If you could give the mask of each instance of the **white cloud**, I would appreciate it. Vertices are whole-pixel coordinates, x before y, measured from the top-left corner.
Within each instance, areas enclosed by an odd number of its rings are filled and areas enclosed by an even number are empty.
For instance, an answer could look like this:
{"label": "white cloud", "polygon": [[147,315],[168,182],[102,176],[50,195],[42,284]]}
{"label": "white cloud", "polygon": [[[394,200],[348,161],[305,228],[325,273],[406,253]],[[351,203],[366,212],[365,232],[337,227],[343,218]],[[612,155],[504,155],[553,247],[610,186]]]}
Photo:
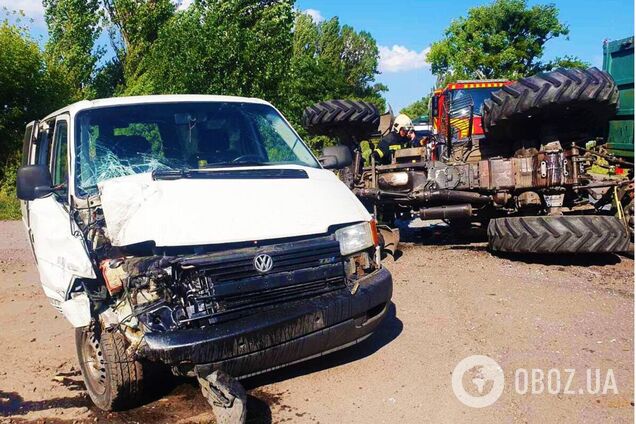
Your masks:
{"label": "white cloud", "polygon": [[400,45],[394,45],[391,47],[383,46],[379,46],[380,59],[379,68],[380,72],[386,73],[407,71],[424,68],[428,66],[426,59],[428,53],[430,49],[426,48],[420,52],[410,50],[404,46]]}
{"label": "white cloud", "polygon": [[15,11],[23,11],[26,16],[26,19],[32,19],[36,26],[44,25],[44,9],[41,0],[0,0],[0,9],[5,8],[10,12]]}
{"label": "white cloud", "polygon": [[176,0],[175,2],[177,5],[177,10],[184,10],[186,9],[192,4],[193,0]]}
{"label": "white cloud", "polygon": [[324,18],[319,10],[313,9],[307,9],[303,11],[303,12],[311,17],[315,23],[320,23],[318,22],[324,21],[325,18]]}

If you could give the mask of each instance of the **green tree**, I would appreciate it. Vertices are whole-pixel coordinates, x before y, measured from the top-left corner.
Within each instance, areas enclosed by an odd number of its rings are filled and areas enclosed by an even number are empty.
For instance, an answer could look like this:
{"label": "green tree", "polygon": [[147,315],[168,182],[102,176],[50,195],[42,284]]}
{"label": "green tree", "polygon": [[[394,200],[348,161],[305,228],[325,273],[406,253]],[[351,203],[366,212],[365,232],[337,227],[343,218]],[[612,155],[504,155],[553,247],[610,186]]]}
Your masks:
{"label": "green tree", "polygon": [[541,61],[546,43],[551,39],[569,35],[569,28],[558,19],[559,11],[554,4],[528,6],[527,0],[497,0],[487,5],[471,8],[468,12],[468,16],[453,20],[445,32],[444,38],[432,44],[428,57],[433,73],[438,76],[438,83],[442,84],[451,80],[471,78],[485,79],[490,78],[504,78],[515,79],[564,65],[572,67],[585,67],[589,65],[576,58],[568,57],[547,62]]}
{"label": "green tree", "polygon": [[11,25],[6,21],[0,21],[0,218],[5,217],[16,218],[19,210],[15,196],[15,171],[20,161],[21,143],[26,124],[30,121],[41,117],[69,102],[73,90],[66,83],[65,75],[46,66],[46,62],[38,44],[29,37],[26,29]]}
{"label": "green tree", "polygon": [[284,97],[279,89],[282,81],[287,77],[291,43],[293,19],[292,1],[228,0],[230,1],[211,0],[192,4],[187,10],[178,12],[161,28],[153,45],[145,54],[141,67],[143,71],[136,84],[127,83],[127,94],[154,93],[193,93],[224,94],[262,97],[275,102]]}
{"label": "green tree", "polygon": [[[368,32],[363,31],[357,32],[350,26],[341,26],[337,17],[318,23],[306,14],[298,13],[295,20],[293,36],[293,52],[290,65],[290,76],[284,83],[284,91],[288,98],[282,109],[296,127],[300,128],[299,122],[304,109],[314,103],[328,99],[341,98],[364,100],[374,103],[382,111],[386,105],[382,96],[382,92],[387,90],[385,86],[373,83],[378,69],[379,54],[376,42]],[[316,147],[325,140],[316,138]],[[315,139],[309,139],[310,144]]]}
{"label": "green tree", "polygon": [[408,115],[411,119],[415,119],[422,116],[427,116],[429,112],[429,104],[431,96],[428,95],[417,101],[402,109],[400,112],[401,113]]}
{"label": "green tree", "polygon": [[145,57],[153,46],[163,28],[174,16],[176,9],[175,4],[169,0],[101,0],[105,11],[105,21],[107,25],[112,47],[115,53],[114,57],[100,69],[96,79],[96,92],[108,93],[110,84],[111,95],[134,94],[149,94],[150,88],[147,87],[146,68],[144,67]]}
{"label": "green tree", "polygon": [[[373,102],[382,110],[385,106],[382,94],[386,87],[374,82],[378,66],[379,54],[376,42],[369,33],[340,25],[338,17],[316,24],[308,15],[294,11],[294,0],[196,0],[187,9],[177,11],[172,0],[90,0],[84,4],[78,0],[45,0],[47,22],[52,35],[46,50],[64,70],[77,69],[74,73],[66,72],[83,97],[177,93],[222,94],[261,97],[277,105],[298,129],[304,108],[316,102],[336,98],[350,98]],[[101,48],[95,46],[99,31],[108,31],[114,54],[108,61],[102,61]],[[66,53],[74,38],[79,40],[78,46],[73,46],[73,54]],[[101,11],[103,19],[99,22],[97,10]]]}
{"label": "green tree", "polygon": [[[294,11],[294,0],[197,0],[185,10],[177,11],[172,0],[44,0],[50,36],[47,46],[47,55],[52,65],[59,65],[71,84],[78,87],[78,96],[85,97],[171,93],[207,93],[263,97],[277,105],[297,125],[304,108],[315,102],[332,98],[351,98],[370,101],[384,109],[383,85],[374,83],[379,57],[376,42],[368,32],[355,30],[348,26],[341,26],[337,17],[317,24],[307,15]],[[95,44],[101,31],[108,31],[114,54],[107,62],[102,60],[103,49]]]}
{"label": "green tree", "polygon": [[100,27],[99,0],[43,0],[45,15],[49,35],[45,51],[49,67],[57,67],[69,85],[76,89],[75,98],[91,97],[90,89],[96,64],[103,55],[103,49],[95,49],[95,43],[101,31]]}
{"label": "green tree", "polygon": [[0,166],[0,181],[2,177],[3,165],[19,156],[20,146],[26,123],[30,121],[41,117],[69,101],[71,90],[66,84],[62,74],[47,67],[43,55],[36,42],[28,37],[26,30],[9,24],[5,21],[0,23],[0,157],[3,162]]}

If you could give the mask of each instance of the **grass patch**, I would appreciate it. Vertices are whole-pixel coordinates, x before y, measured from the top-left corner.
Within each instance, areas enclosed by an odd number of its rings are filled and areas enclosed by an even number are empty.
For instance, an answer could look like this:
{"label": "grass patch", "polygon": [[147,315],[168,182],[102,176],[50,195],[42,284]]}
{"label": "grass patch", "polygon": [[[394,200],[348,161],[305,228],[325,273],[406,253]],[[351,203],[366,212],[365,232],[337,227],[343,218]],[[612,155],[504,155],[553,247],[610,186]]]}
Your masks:
{"label": "grass patch", "polygon": [[17,220],[21,218],[21,214],[20,203],[14,194],[10,194],[0,189],[0,220]]}

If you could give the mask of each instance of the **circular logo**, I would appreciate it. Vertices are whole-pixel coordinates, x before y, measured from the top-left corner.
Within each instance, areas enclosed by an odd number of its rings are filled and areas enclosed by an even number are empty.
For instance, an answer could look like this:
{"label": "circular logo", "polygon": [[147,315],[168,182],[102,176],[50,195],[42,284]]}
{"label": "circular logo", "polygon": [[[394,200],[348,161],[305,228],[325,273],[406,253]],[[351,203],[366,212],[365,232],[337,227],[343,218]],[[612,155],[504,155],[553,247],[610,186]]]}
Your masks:
{"label": "circular logo", "polygon": [[269,271],[273,268],[273,260],[270,255],[265,254],[261,254],[254,258],[254,266],[256,270],[262,273],[265,273]]}
{"label": "circular logo", "polygon": [[[461,402],[467,406],[475,408],[481,408],[489,406],[496,402],[503,392],[504,386],[504,374],[502,369],[496,361],[489,357],[482,355],[474,355],[466,358],[459,362],[453,371],[452,376],[452,387],[456,396]],[[468,386],[471,390],[466,390]]]}

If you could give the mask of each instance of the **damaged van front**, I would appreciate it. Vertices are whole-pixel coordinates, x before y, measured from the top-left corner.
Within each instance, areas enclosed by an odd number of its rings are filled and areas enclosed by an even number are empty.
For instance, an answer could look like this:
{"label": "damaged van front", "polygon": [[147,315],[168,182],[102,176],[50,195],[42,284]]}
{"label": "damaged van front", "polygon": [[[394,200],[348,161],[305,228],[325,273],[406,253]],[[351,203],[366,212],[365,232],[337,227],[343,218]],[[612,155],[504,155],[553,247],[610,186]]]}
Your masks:
{"label": "damaged van front", "polygon": [[170,365],[175,372],[202,377],[218,370],[237,378],[250,376],[350,346],[368,337],[386,314],[392,292],[391,275],[381,266],[377,230],[370,214],[326,166],[341,166],[350,159],[336,155],[317,160],[293,129],[272,105],[257,99],[211,96],[149,96],[79,102],[30,124],[25,135],[24,162],[18,173],[18,193],[24,218],[45,293],[75,328],[78,357],[87,389],[96,406],[108,410],[130,407],[141,397],[142,362],[155,361]]}

